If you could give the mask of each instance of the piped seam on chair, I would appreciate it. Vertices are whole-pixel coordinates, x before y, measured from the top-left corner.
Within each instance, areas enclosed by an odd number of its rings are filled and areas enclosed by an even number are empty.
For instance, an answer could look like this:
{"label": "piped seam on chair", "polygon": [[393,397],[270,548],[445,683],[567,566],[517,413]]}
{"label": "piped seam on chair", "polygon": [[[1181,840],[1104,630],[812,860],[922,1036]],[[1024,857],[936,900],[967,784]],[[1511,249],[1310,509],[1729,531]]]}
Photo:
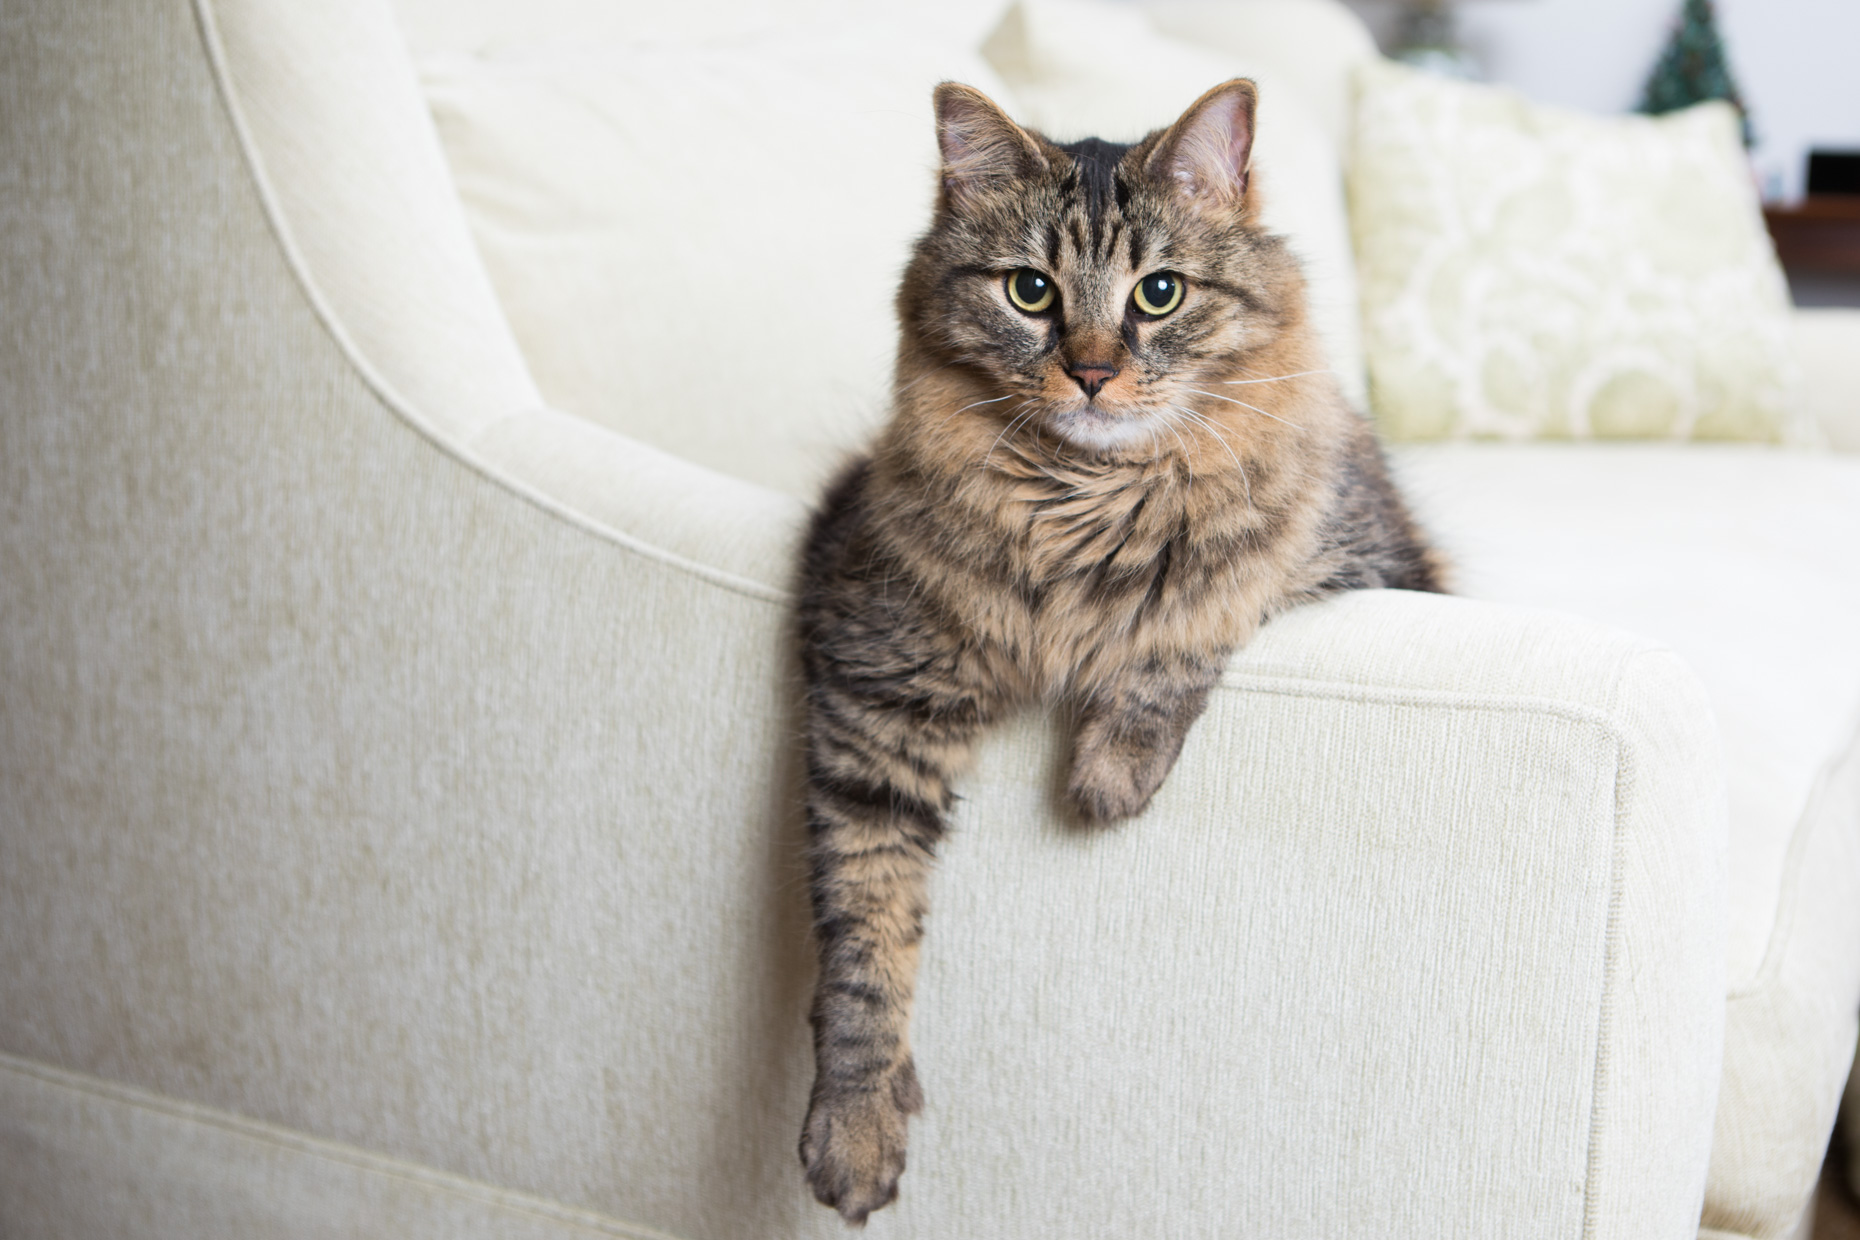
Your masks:
{"label": "piped seam on chair", "polygon": [[478,1201],[497,1209],[527,1215],[552,1224],[572,1227],[615,1240],[680,1240],[671,1234],[408,1161],[332,1141],[223,1110],[154,1093],[103,1078],[0,1052],[0,1070],[56,1088],[87,1094],[107,1102],[226,1132],[236,1137],[371,1174]]}
{"label": "piped seam on chair", "polygon": [[1585,1177],[1582,1240],[1592,1240],[1599,1228],[1599,1187],[1603,1172],[1603,1133],[1609,1119],[1612,1055],[1621,934],[1620,923],[1626,863],[1627,806],[1631,803],[1634,784],[1633,749],[1618,739],[1615,749],[1617,766],[1614,790],[1614,836],[1610,859],[1609,900],[1604,932],[1603,973],[1597,1018],[1596,1055],[1592,1084],[1588,1158]]}
{"label": "piped seam on chair", "polygon": [[1252,692],[1454,710],[1534,713],[1598,725],[1618,748],[1626,745],[1624,728],[1614,716],[1602,708],[1542,696],[1502,694],[1472,694],[1450,690],[1436,690],[1275,675],[1263,675],[1229,669],[1217,684],[1219,688],[1241,692]]}
{"label": "piped seam on chair", "polygon": [[313,277],[289,229],[238,98],[210,0],[193,0],[193,6],[214,79],[264,214],[288,266],[316,316],[351,367],[384,405],[432,444],[487,479],[555,517],[604,540],[743,595],[763,601],[786,603],[787,591],[691,559],[589,517],[539,489],[512,478],[438,430],[435,424],[402,397],[356,345]]}
{"label": "piped seam on chair", "polygon": [[[732,589],[758,599],[788,605],[793,597],[789,589],[699,562],[660,547],[559,499],[524,480],[501,458],[497,436],[505,429],[545,415],[572,422],[590,432],[640,446],[643,451],[656,451],[617,431],[594,424],[567,413],[545,406],[502,413],[474,432],[468,444],[458,446],[500,482],[554,512],[565,519],[603,537],[625,544],[663,552],[665,557],[681,566],[727,577]],[[701,463],[678,457],[679,466],[714,476],[717,485],[762,490],[756,484],[725,475]],[[804,504],[782,493],[769,492],[798,507],[803,519],[808,511]]]}

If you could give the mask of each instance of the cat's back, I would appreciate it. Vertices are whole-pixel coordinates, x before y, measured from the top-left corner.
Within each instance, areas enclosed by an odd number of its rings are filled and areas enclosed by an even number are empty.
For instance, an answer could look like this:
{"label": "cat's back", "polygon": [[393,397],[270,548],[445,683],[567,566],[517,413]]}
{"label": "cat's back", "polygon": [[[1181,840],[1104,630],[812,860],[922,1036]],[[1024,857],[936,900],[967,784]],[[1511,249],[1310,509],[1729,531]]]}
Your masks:
{"label": "cat's back", "polygon": [[1335,500],[1322,539],[1323,551],[1317,559],[1318,582],[1311,594],[1320,595],[1349,589],[1386,588],[1445,593],[1450,591],[1448,562],[1425,535],[1393,479],[1378,438],[1366,419],[1351,413],[1351,429],[1334,473]]}

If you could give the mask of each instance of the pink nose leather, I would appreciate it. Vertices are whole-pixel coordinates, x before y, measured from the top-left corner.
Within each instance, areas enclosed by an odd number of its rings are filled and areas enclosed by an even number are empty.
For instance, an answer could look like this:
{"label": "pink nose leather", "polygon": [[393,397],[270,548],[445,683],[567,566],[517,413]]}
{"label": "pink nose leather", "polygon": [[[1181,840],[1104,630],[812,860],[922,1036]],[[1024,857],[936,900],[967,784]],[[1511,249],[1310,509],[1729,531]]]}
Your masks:
{"label": "pink nose leather", "polygon": [[1105,384],[1119,373],[1119,368],[1110,365],[1085,362],[1068,367],[1067,373],[1077,382],[1088,398],[1094,398]]}

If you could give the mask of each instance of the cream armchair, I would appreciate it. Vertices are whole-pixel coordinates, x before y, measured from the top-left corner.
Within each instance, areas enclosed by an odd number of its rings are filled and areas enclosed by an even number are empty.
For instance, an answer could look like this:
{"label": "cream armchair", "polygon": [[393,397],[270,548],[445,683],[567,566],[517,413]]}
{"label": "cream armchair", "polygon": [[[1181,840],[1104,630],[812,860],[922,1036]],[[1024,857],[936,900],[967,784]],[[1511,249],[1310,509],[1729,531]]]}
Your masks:
{"label": "cream armchair", "polygon": [[[546,405],[478,257],[394,12],[376,1],[166,0],[109,8],[27,0],[4,17],[0,497],[0,1230],[10,1235],[804,1237],[843,1229],[803,1188],[794,1149],[806,1094],[808,969],[784,587],[806,503]],[[1491,600],[1364,592],[1284,616],[1236,659],[1154,808],[1114,831],[1083,832],[1058,811],[1058,725],[1030,716],[986,745],[936,880],[914,1040],[928,1095],[900,1200],[870,1226],[892,1236],[1775,1236],[1797,1226],[1852,1050],[1860,959],[1860,757],[1851,742],[1828,762],[1795,740],[1860,701],[1856,656],[1827,635],[1857,591],[1847,567],[1809,583],[1804,615],[1769,635],[1818,672],[1773,676],[1793,697],[1747,693],[1706,620],[1663,644],[1529,602],[1636,600],[1618,555],[1588,577],[1539,579],[1621,534],[1548,521],[1532,499],[1644,477],[1647,504],[1690,503],[1727,471],[1755,498],[1819,505],[1814,530],[1776,520],[1721,544],[1727,565],[1766,560],[1796,530],[1807,555],[1860,531],[1860,467],[1850,458],[1676,449],[1551,453],[1465,447],[1405,455],[1402,467]],[[1854,327],[1824,320],[1825,356],[1850,360]],[[1758,744],[1778,717],[1799,721],[1778,755]],[[1740,829],[1761,787],[1787,793]]]}

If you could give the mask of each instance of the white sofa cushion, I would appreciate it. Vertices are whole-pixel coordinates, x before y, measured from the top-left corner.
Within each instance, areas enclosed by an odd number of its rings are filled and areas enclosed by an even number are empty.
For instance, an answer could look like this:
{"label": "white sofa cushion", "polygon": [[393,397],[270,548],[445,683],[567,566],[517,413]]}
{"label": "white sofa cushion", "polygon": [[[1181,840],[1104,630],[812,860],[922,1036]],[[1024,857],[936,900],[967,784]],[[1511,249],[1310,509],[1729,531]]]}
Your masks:
{"label": "white sofa cushion", "polygon": [[934,38],[918,22],[867,20],[757,33],[725,40],[687,39],[641,42],[600,36],[431,52],[420,59],[421,77],[479,249],[539,386],[551,404],[727,473],[808,493],[884,412],[896,336],[892,297],[912,239],[928,222],[937,163],[929,92],[939,79],[956,78],[1005,94],[972,46]]}
{"label": "white sofa cushion", "polygon": [[1792,316],[1795,347],[1804,376],[1804,394],[1809,410],[1830,448],[1860,454],[1860,309],[1846,308],[1797,309]]}
{"label": "white sofa cushion", "polygon": [[1661,118],[1592,116],[1534,104],[1505,89],[1446,80],[1382,61],[1361,67],[1350,192],[1374,405],[1383,427],[1397,438],[1661,438],[1813,443],[1791,348],[1788,298],[1728,105],[1711,104]]}

